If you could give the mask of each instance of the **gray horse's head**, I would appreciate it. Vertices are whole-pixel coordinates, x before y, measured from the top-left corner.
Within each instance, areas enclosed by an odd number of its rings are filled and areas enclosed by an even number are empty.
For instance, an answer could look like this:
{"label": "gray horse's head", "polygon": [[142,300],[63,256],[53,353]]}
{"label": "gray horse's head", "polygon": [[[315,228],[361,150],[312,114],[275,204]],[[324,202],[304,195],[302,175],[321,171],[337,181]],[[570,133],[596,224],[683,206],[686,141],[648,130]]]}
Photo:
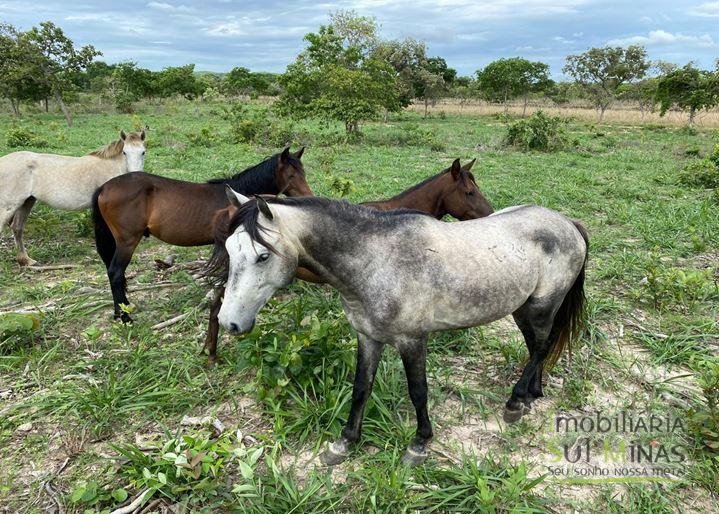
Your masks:
{"label": "gray horse's head", "polygon": [[274,216],[266,202],[260,197],[251,200],[227,187],[227,195],[231,205],[237,208],[229,223],[225,247],[229,261],[228,273],[224,297],[218,318],[221,325],[233,333],[243,333],[251,331],[254,326],[257,313],[277,290],[292,282],[297,268],[297,249],[283,233],[281,221]]}
{"label": "gray horse's head", "polygon": [[122,148],[123,157],[125,161],[127,171],[131,172],[144,170],[144,165],[146,150],[145,138],[147,133],[143,130],[139,133],[133,133],[127,134],[121,130],[120,137],[123,143]]}

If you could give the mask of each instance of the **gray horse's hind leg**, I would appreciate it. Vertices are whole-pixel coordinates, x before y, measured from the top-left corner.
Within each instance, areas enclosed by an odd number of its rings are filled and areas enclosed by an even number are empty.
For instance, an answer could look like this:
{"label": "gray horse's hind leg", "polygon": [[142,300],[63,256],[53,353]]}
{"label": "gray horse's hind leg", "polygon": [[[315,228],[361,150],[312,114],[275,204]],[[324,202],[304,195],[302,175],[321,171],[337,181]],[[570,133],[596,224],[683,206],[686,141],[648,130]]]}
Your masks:
{"label": "gray horse's hind leg", "polygon": [[553,322],[557,311],[561,303],[534,300],[530,298],[522,307],[512,314],[524,337],[530,356],[521,376],[513,388],[511,395],[505,406],[504,420],[509,423],[517,421],[530,407],[532,401],[543,396],[542,387],[542,375],[543,365],[558,337],[557,331],[553,329]]}
{"label": "gray horse's hind leg", "polygon": [[428,390],[426,376],[426,338],[401,347],[400,352],[407,378],[409,394],[416,411],[417,425],[416,435],[408,447],[402,459],[405,465],[414,466],[422,463],[428,456],[428,444],[433,435],[432,428],[427,409]]}
{"label": "gray horse's hind leg", "polygon": [[348,421],[342,432],[341,438],[330,444],[320,456],[321,463],[331,466],[341,463],[348,457],[351,444],[359,440],[361,433],[361,429],[363,413],[366,403],[371,393],[376,372],[383,350],[384,344],[373,340],[360,332],[358,339],[357,363],[352,396],[352,402]]}
{"label": "gray horse's hind leg", "polygon": [[14,236],[17,253],[17,262],[22,266],[34,265],[36,262],[28,256],[27,252],[24,245],[23,236],[24,227],[28,217],[36,201],[35,197],[31,196],[25,200],[21,206],[16,210],[10,224]]}

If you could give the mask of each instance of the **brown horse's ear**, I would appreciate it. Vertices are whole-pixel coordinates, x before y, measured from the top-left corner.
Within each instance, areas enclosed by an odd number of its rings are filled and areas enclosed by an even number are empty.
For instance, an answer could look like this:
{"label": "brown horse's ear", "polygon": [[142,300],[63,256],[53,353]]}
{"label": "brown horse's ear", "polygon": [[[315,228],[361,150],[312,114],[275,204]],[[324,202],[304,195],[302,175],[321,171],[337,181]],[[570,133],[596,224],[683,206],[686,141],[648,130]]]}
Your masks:
{"label": "brown horse's ear", "polygon": [[461,167],[465,171],[469,171],[475,163],[476,162],[476,158],[474,159],[473,159],[469,162]]}
{"label": "brown horse's ear", "polygon": [[290,151],[290,147],[288,145],[282,152],[280,156],[280,160],[283,162],[285,162],[288,160]]}
{"label": "brown horse's ear", "polygon": [[225,189],[227,198],[230,204],[236,207],[240,207],[250,199],[241,194],[234,191],[227,183]]}
{"label": "brown horse's ear", "polygon": [[260,196],[256,195],[255,198],[257,202],[258,207],[261,213],[266,217],[271,220],[273,219],[273,215],[265,199]]}
{"label": "brown horse's ear", "polygon": [[301,147],[299,151],[298,151],[294,154],[295,158],[300,159],[303,154],[305,150],[305,146]]}
{"label": "brown horse's ear", "polygon": [[452,177],[454,180],[458,180],[460,178],[462,169],[461,171],[460,161],[459,159],[455,159],[452,164],[450,170]]}
{"label": "brown horse's ear", "polygon": [[121,140],[125,141],[126,139],[126,134],[123,129],[122,131],[121,129],[120,136]]}

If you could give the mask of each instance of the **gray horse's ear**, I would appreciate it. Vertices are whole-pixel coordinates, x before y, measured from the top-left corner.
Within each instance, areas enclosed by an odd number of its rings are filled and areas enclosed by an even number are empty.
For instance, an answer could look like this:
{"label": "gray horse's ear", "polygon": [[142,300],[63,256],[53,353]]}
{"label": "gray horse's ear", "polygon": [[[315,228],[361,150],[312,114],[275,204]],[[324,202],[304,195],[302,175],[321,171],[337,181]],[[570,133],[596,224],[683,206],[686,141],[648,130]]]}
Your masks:
{"label": "gray horse's ear", "polygon": [[249,201],[249,198],[241,194],[234,191],[227,183],[225,189],[227,198],[230,204],[235,206],[239,208],[245,203]]}
{"label": "gray horse's ear", "polygon": [[266,200],[260,196],[255,196],[259,210],[266,217],[271,220],[273,219],[273,215]]}
{"label": "gray horse's ear", "polygon": [[290,152],[290,148],[288,145],[282,152],[280,156],[280,160],[283,162],[285,162],[288,160]]}
{"label": "gray horse's ear", "polygon": [[458,180],[460,178],[461,174],[461,168],[460,161],[459,159],[455,159],[452,164],[451,168],[450,169],[451,174],[454,180]]}
{"label": "gray horse's ear", "polygon": [[140,137],[142,141],[144,141],[146,137],[146,132],[144,128],[141,132]]}
{"label": "gray horse's ear", "polygon": [[305,146],[301,147],[299,151],[298,151],[293,155],[298,159],[300,159],[303,154],[305,150]]}
{"label": "gray horse's ear", "polygon": [[121,129],[120,136],[121,140],[125,141],[126,139],[126,134],[123,129],[122,131]]}
{"label": "gray horse's ear", "polygon": [[476,158],[474,159],[473,159],[469,162],[461,167],[465,171],[469,171],[475,163],[476,162]]}

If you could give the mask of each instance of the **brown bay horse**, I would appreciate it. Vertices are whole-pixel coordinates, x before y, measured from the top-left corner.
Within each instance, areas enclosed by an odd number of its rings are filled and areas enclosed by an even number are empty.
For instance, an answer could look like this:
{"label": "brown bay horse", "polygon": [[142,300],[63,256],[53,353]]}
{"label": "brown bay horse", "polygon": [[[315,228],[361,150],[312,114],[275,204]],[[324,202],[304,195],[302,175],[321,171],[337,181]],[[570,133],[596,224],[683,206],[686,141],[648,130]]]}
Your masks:
{"label": "brown bay horse", "polygon": [[304,147],[294,154],[287,149],[231,177],[210,180],[204,184],[171,179],[145,173],[129,173],[110,180],[96,190],[92,200],[93,215],[97,250],[106,266],[114,303],[114,317],[125,322],[132,321],[128,313],[122,310],[121,304],[127,304],[125,271],[140,240],[151,235],[164,242],[178,246],[196,246],[214,244],[213,219],[217,211],[227,207],[226,184],[245,194],[285,194],[289,196],[309,196],[313,194],[306,181],[301,159]]}
{"label": "brown bay horse", "polygon": [[[479,189],[471,170],[476,158],[462,166],[457,158],[450,167],[389,199],[377,201],[363,202],[361,205],[387,211],[397,209],[411,209],[423,212],[437,219],[442,219],[446,214],[460,220],[469,220],[488,216],[494,212],[492,206]],[[218,315],[222,302],[224,288],[220,287],[211,308],[208,328],[202,353],[207,350],[210,365],[217,362],[217,344],[219,328]],[[216,213],[215,224],[215,232],[222,235],[227,231],[229,222],[236,210],[233,205]],[[298,279],[315,283],[326,283],[321,278],[305,268],[298,268],[296,275]],[[225,277],[218,277],[220,282]]]}

